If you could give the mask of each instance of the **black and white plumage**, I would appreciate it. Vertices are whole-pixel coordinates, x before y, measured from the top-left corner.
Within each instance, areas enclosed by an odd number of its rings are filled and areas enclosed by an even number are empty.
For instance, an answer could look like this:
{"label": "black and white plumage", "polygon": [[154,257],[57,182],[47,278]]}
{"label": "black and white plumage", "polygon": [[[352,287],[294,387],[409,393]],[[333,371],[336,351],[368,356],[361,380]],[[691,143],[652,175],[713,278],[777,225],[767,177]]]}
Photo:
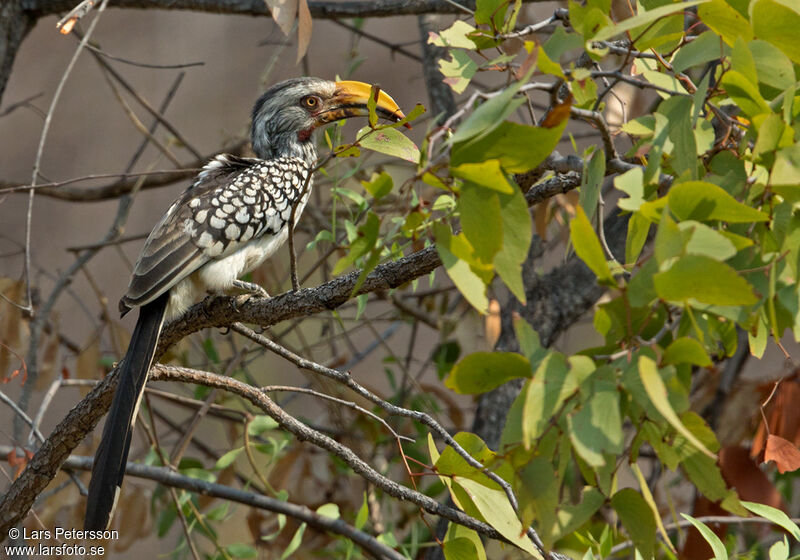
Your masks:
{"label": "black and white plumage", "polygon": [[[140,307],[140,314],[127,352],[119,368],[119,381],[95,458],[84,525],[87,530],[102,530],[108,526],[123,478],[134,423],[163,322],[180,315],[203,294],[237,288],[264,296],[268,295],[260,286],[240,281],[239,277],[256,268],[273,254],[287,239],[293,207],[296,223],[303,211],[311,189],[311,174],[317,158],[311,134],[318,126],[344,118],[368,115],[367,104],[371,90],[370,85],[351,81],[335,82],[313,78],[286,80],[272,87],[257,100],[252,115],[251,140],[256,159],[219,155],[207,164],[194,182],[170,207],[148,237],[135,266],[128,290],[119,303],[123,315],[135,307]],[[387,94],[380,91],[376,109],[381,116],[397,120],[403,116],[397,105]]]}

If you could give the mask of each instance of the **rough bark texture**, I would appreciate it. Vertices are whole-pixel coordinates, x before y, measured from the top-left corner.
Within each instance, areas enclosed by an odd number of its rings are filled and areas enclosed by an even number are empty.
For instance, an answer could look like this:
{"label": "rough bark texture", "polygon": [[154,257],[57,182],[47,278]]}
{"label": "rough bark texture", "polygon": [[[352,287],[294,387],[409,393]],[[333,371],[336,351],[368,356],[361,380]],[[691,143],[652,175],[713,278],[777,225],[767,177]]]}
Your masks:
{"label": "rough bark texture", "polygon": [[[425,13],[465,13],[456,3],[443,0],[354,0],[341,2],[320,0],[308,0],[308,6],[313,18],[386,17],[401,15],[415,15]],[[183,10],[217,13],[260,16],[266,16],[270,14],[264,0],[112,0],[108,6],[123,8]],[[44,15],[69,11],[77,4],[79,0],[26,0],[38,15]],[[460,3],[474,8],[474,2],[465,2]],[[538,0],[525,0],[529,2]]]}
{"label": "rough bark texture", "polygon": [[23,0],[5,0],[0,3],[0,103],[8,82],[17,52],[23,40],[35,23],[36,18],[24,9]]}

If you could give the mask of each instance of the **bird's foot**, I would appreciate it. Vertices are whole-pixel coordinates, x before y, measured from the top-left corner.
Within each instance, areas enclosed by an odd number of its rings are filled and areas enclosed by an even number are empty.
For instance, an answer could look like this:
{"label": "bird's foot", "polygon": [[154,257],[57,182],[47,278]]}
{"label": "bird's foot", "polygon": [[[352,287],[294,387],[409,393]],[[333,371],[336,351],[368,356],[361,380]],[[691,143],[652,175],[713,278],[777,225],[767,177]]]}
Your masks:
{"label": "bird's foot", "polygon": [[239,280],[235,280],[232,286],[248,293],[235,297],[233,300],[233,305],[234,311],[238,313],[240,310],[239,306],[247,303],[252,297],[259,297],[268,298],[270,297],[267,291],[261,286],[257,284]]}
{"label": "bird's foot", "polygon": [[240,280],[233,280],[232,286],[239,289],[249,293],[250,295],[263,297],[268,298],[270,297],[267,291],[261,286],[255,283],[248,282]]}

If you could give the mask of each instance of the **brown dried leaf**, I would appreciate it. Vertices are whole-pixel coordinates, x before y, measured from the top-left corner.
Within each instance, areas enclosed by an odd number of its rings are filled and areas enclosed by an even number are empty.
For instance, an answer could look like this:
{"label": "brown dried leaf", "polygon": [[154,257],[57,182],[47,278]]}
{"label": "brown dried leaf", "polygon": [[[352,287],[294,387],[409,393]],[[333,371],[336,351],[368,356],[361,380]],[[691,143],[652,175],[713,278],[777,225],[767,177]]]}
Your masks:
{"label": "brown dried leaf", "polygon": [[296,63],[300,62],[306,54],[310,42],[312,31],[312,20],[309,8],[306,0],[299,0],[297,5],[298,25],[298,51]]}
{"label": "brown dried leaf", "polygon": [[565,120],[569,118],[572,102],[572,94],[570,93],[564,101],[551,109],[542,121],[541,126],[548,128],[553,128],[559,125]]}
{"label": "brown dried leaf", "polygon": [[795,445],[783,438],[772,434],[768,435],[764,456],[764,462],[774,461],[778,469],[781,474],[793,471],[800,469],[800,451]]}
{"label": "brown dried leaf", "polygon": [[298,0],[264,0],[271,13],[274,20],[284,34],[288,37],[291,32],[298,9]]}
{"label": "brown dried leaf", "polygon": [[[769,433],[778,436],[792,442],[796,445],[800,444],[800,407],[795,406],[800,399],[800,381],[796,375],[782,379],[764,410],[767,420],[766,427],[762,422],[753,440],[750,456],[757,457],[765,449]],[[774,388],[774,382],[770,382],[759,387],[763,398],[767,398]]]}

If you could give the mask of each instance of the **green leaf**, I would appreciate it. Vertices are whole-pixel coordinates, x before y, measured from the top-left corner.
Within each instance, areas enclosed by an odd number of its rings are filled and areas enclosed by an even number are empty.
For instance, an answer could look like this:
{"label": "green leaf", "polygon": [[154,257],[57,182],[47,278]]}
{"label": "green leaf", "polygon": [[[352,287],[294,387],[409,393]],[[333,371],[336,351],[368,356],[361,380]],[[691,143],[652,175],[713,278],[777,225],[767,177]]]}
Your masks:
{"label": "green leaf", "polygon": [[481,394],[489,391],[512,379],[530,377],[531,369],[529,361],[519,354],[506,352],[476,352],[468,355],[455,365],[445,383],[446,386],[461,394]]}
{"label": "green leaf", "polygon": [[435,227],[436,239],[436,246],[444,267],[449,277],[471,305],[482,313],[488,312],[489,303],[486,294],[486,283],[483,278],[476,273],[466,259],[472,255],[464,253],[467,251],[471,254],[472,250],[465,237],[453,236],[447,226]]}
{"label": "green leaf", "polygon": [[601,467],[606,466],[606,454],[617,455],[622,451],[623,438],[622,429],[622,421],[619,408],[619,394],[614,385],[609,382],[596,382],[594,386],[595,392],[575,413],[568,417],[569,434],[571,442],[576,452],[592,467]]}
{"label": "green leaf", "polygon": [[701,344],[697,340],[686,337],[682,337],[673,341],[666,350],[663,357],[664,363],[671,364],[687,363],[703,367],[712,365],[712,361]]}
{"label": "green leaf", "polygon": [[798,194],[800,182],[800,145],[796,145],[780,149],[776,154],[775,161],[770,178],[770,185],[777,193],[791,201],[793,201],[800,197]]}
{"label": "green leaf", "polygon": [[[719,35],[727,44],[732,46],[738,37],[748,41],[753,38],[753,31],[747,19],[729,4],[724,0],[712,0],[698,7],[698,15],[705,25],[706,25]],[[720,55],[720,51],[716,51],[716,57]]]}
{"label": "green leaf", "polygon": [[783,511],[767,505],[748,501],[741,501],[741,504],[747,509],[753,513],[771,521],[775,524],[783,528],[800,543],[800,527],[787,516]]}
{"label": "green leaf", "polygon": [[701,223],[692,221],[686,221],[680,223],[679,228],[685,232],[691,232],[691,236],[685,247],[686,254],[703,255],[707,256],[715,260],[724,261],[734,256],[737,252],[735,245],[730,239],[721,233]]}
{"label": "green leaf", "polygon": [[605,501],[605,496],[595,487],[588,486],[583,488],[581,503],[575,505],[569,504],[562,504],[557,513],[557,526],[554,531],[554,540],[574,532],[591,518]]}
{"label": "green leaf", "polygon": [[[781,147],[783,137],[787,128],[780,116],[774,113],[769,113],[758,125],[758,137],[753,148],[753,156],[760,156],[767,155],[772,152]],[[786,145],[792,144],[791,133],[787,139]]]}
{"label": "green leaf", "polygon": [[690,442],[700,451],[712,459],[716,459],[715,455],[704,446],[700,440],[685,427],[671,406],[664,383],[654,361],[646,356],[640,356],[638,364],[640,377],[649,398],[656,409],[673,427],[680,434]]}
{"label": "green leaf", "polygon": [[275,429],[278,427],[278,423],[271,417],[264,415],[257,415],[252,419],[248,425],[248,435],[251,437],[259,436],[266,431]]}
{"label": "green leaf", "polygon": [[358,145],[365,148],[415,163],[419,162],[420,152],[416,145],[400,131],[394,128],[383,127],[372,132],[369,127],[364,127],[357,133]]}
{"label": "green leaf", "polygon": [[340,519],[340,513],[338,505],[334,503],[326,503],[317,508],[316,511],[319,515],[333,519]]}
{"label": "green leaf", "polygon": [[632,488],[624,488],[616,493],[611,499],[611,505],[619,516],[620,520],[627,531],[637,550],[643,558],[652,558],[655,546],[657,526],[652,511],[642,496]]}
{"label": "green leaf", "polygon": [[790,548],[787,540],[785,536],[783,536],[782,540],[776,542],[770,547],[769,552],[769,556],[770,560],[788,560],[789,556]]}
{"label": "green leaf", "polygon": [[713,551],[715,560],[728,560],[728,556],[727,551],[724,545],[717,535],[706,525],[692,517],[682,512],[681,516],[688,520],[698,531],[708,543]]}
{"label": "green leaf", "polygon": [[504,491],[500,489],[489,488],[468,478],[458,477],[453,480],[466,492],[485,519],[501,534],[513,544],[529,553],[539,560],[543,560],[542,556],[527,536],[525,528],[519,520]]}
{"label": "green leaf", "polygon": [[427,43],[442,47],[454,47],[468,49],[475,49],[475,43],[467,36],[475,31],[475,27],[462,20],[458,20],[448,28],[437,33],[430,32]]}
{"label": "green leaf", "polygon": [[225,547],[226,551],[231,557],[238,558],[258,558],[258,552],[255,547],[242,543],[234,543]]}
{"label": "green leaf", "polygon": [[458,359],[461,352],[461,347],[457,341],[447,341],[439,344],[433,351],[430,359],[436,366],[438,379],[443,379],[446,374],[449,373],[455,363]]}
{"label": "green leaf", "polygon": [[622,125],[621,130],[629,134],[636,136],[648,137],[653,136],[656,124],[654,116],[649,114],[628,121]]}
{"label": "green leaf", "polygon": [[527,203],[520,189],[514,187],[510,194],[498,193],[500,203],[503,232],[503,242],[501,248],[494,257],[494,264],[496,272],[518,300],[522,303],[526,303],[525,289],[522,277],[522,265],[526,261],[532,238],[532,222]]}
{"label": "green leaf", "polygon": [[471,139],[477,136],[489,133],[498,126],[524,102],[524,97],[514,97],[521,86],[521,82],[516,82],[480,105],[458,128],[448,142],[454,144]]}
{"label": "green leaf", "polygon": [[689,181],[674,186],[669,192],[668,199],[670,210],[679,218],[683,220],[690,220],[705,221],[720,220],[732,223],[760,222],[769,220],[769,216],[765,213],[739,202],[722,188],[711,183],[699,181]]}
{"label": "green leaf", "polygon": [[651,511],[652,517],[656,524],[659,532],[662,536],[664,541],[672,553],[677,553],[672,543],[661,518],[659,508],[649,488],[647,480],[636,462],[631,462],[630,467],[634,473],[638,482],[642,497]]}
{"label": "green leaf", "polygon": [[753,40],[748,45],[749,49],[753,57],[758,76],[759,82],[770,87],[783,91],[794,85],[797,81],[794,68],[791,61],[782,51],[772,44],[763,40]]}
{"label": "green leaf", "polygon": [[364,491],[363,496],[362,504],[357,513],[354,524],[354,527],[359,530],[363,529],[365,527],[369,517],[369,505],[366,491],[365,493]]}
{"label": "green leaf", "polygon": [[539,335],[527,321],[521,317],[514,318],[514,328],[517,340],[518,340],[522,354],[528,358],[532,368],[537,368],[544,358],[549,355],[549,351],[545,348],[541,346]]}
{"label": "green leaf", "polygon": [[[687,69],[719,58],[721,53],[719,38],[716,34],[709,32],[703,32],[692,41],[680,48],[671,61],[673,69],[676,73],[680,73]],[[704,5],[700,10],[704,7],[713,6],[713,1]]]}
{"label": "green leaf", "polygon": [[502,193],[511,194],[514,189],[508,181],[505,174],[501,169],[501,162],[496,159],[488,159],[478,163],[465,163],[451,168],[451,172],[453,176],[461,178],[473,183]]}
{"label": "green leaf", "polygon": [[800,36],[797,31],[800,27],[800,11],[795,0],[756,0],[750,7],[753,30],[757,36],[773,44],[779,48],[795,63],[800,63]]}
{"label": "green leaf", "polygon": [[280,560],[285,560],[298,550],[302,542],[302,538],[306,528],[306,523],[302,523],[298,528],[294,534],[291,540],[284,551],[280,557]]}
{"label": "green leaf", "polygon": [[600,282],[614,283],[614,279],[607,262],[600,242],[592,226],[582,208],[579,205],[576,209],[576,214],[570,223],[570,238],[577,254],[595,274]]}
{"label": "green leaf", "polygon": [[633,212],[639,209],[644,200],[644,193],[643,170],[639,167],[635,167],[622,174],[615,177],[613,182],[615,187],[619,190],[628,194],[628,198],[619,199],[618,205],[621,209]]}
{"label": "green leaf", "polygon": [[462,93],[467,87],[472,78],[478,70],[478,66],[476,62],[472,60],[466,51],[458,50],[449,50],[450,60],[439,59],[439,70],[445,77],[443,81],[456,93]]}
{"label": "green leaf", "polygon": [[[444,539],[444,552],[446,560],[487,560],[485,551],[480,537],[476,532],[461,525],[450,522],[448,526],[447,532]],[[449,546],[448,543],[455,541],[465,541],[469,541],[473,546],[469,547],[462,542]]]}
{"label": "green leaf", "polygon": [[[684,34],[684,21],[685,17],[683,11],[672,15],[661,18],[653,22],[633,28],[629,33],[636,43],[636,48],[642,51],[653,49],[663,53],[671,53],[680,44]],[[637,3],[649,11],[670,4],[672,0],[641,0]]]}
{"label": "green leaf", "polygon": [[758,115],[771,112],[770,108],[760,93],[756,85],[749,80],[741,73],[734,70],[730,70],[724,74],[721,81],[727,93],[741,109],[745,114],[752,118]]}
{"label": "green leaf", "polygon": [[629,220],[625,253],[625,262],[630,265],[636,262],[647,240],[651,224],[649,220],[638,213],[634,213]]}
{"label": "green leaf", "polygon": [[584,210],[588,219],[592,219],[597,208],[597,204],[605,175],[605,154],[602,150],[597,150],[585,166],[585,170],[582,176],[582,183],[580,188],[579,203]]}
{"label": "green leaf", "polygon": [[222,470],[226,468],[231,465],[242,451],[244,451],[244,447],[240,447],[231,450],[227,452],[218,459],[214,466],[214,470]]}
{"label": "green leaf", "polygon": [[749,283],[730,266],[709,257],[697,255],[687,255],[677,260],[668,270],[655,274],[653,278],[656,291],[661,298],[667,301],[684,302],[693,299],[705,304],[727,306],[743,306],[755,304],[759,301]]}
{"label": "green leaf", "polygon": [[658,112],[666,117],[669,129],[669,138],[673,144],[672,157],[672,165],[676,175],[683,175],[687,170],[692,179],[697,179],[697,151],[696,142],[692,126],[692,99],[682,96],[673,96],[661,102]]}
{"label": "green leaf", "polygon": [[528,385],[522,411],[522,428],[523,442],[526,449],[530,449],[535,439],[541,435],[566,399],[577,390],[577,385],[575,380],[570,374],[564,355],[556,352],[551,352],[541,361]]}
{"label": "green leaf", "polygon": [[499,28],[503,23],[508,5],[508,0],[477,0],[475,7],[474,18],[477,24],[487,24]]}
{"label": "green leaf", "polygon": [[640,26],[645,26],[663,17],[680,12],[707,1],[708,0],[691,0],[680,3],[671,3],[648,11],[642,12],[633,17],[613,25],[607,26],[596,33],[592,39],[595,41],[603,41]]}
{"label": "green leaf", "polygon": [[369,181],[361,181],[362,186],[376,199],[380,199],[390,193],[393,187],[393,181],[391,176],[384,171],[378,173],[373,173]]}
{"label": "green leaf", "polygon": [[468,181],[462,186],[458,203],[463,233],[474,249],[476,257],[486,263],[491,263],[495,255],[503,246],[504,232],[500,202],[497,192],[477,185]]}
{"label": "green leaf", "polygon": [[554,128],[535,127],[506,121],[499,123],[495,129],[486,134],[454,143],[451,156],[451,165],[459,166],[465,163],[477,163],[496,158],[504,170],[510,173],[524,173],[538,166],[555,148],[561,138],[568,119]]}
{"label": "green leaf", "polygon": [[374,249],[379,234],[380,224],[380,219],[375,213],[370,211],[364,223],[358,227],[356,237],[352,240],[348,254],[340,259],[334,267],[333,275],[339,274],[347,268],[355,264],[356,261]]}
{"label": "green leaf", "polygon": [[465,537],[454,538],[444,541],[443,551],[445,560],[472,560],[478,557],[478,550],[476,544],[471,540]]}

